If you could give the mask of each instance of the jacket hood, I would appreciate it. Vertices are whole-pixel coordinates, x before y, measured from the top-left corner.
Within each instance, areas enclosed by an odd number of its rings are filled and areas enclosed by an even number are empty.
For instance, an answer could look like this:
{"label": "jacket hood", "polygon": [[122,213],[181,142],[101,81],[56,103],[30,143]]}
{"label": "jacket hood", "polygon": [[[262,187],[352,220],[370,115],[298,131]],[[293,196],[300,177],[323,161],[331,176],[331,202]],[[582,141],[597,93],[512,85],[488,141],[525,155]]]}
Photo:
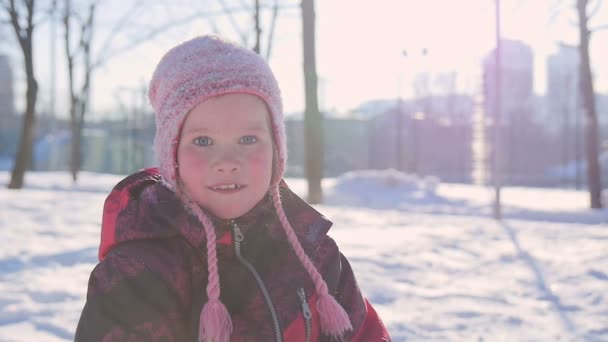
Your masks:
{"label": "jacket hood", "polygon": [[[164,181],[157,168],[149,168],[132,174],[118,183],[105,200],[102,223],[101,240],[98,257],[101,262],[114,246],[130,241],[145,239],[161,239],[181,236],[196,248],[200,247],[206,240],[203,226],[194,215],[189,212],[168,184]],[[326,234],[332,223],[292,192],[283,180],[280,189],[283,208],[300,240],[307,244],[316,244],[320,238]],[[249,212],[234,220],[245,230],[262,215],[266,216],[271,212],[274,219],[276,216],[270,196],[267,196]],[[218,239],[218,243],[231,243],[231,239],[226,237],[227,221],[218,219],[206,213],[213,221]],[[271,235],[283,235],[279,220],[273,220],[274,224],[268,225]]]}

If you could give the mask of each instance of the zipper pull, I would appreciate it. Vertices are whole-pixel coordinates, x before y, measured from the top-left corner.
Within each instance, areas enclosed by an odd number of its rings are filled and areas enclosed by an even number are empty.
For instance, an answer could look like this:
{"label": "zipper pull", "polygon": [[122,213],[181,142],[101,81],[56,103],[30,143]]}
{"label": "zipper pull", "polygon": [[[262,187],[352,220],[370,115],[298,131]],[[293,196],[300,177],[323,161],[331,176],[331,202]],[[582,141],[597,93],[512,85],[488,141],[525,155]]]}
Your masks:
{"label": "zipper pull", "polygon": [[305,293],[303,288],[299,288],[297,292],[300,298],[302,306],[304,318],[308,320],[312,318],[312,314],[309,306],[307,302]]}
{"label": "zipper pull", "polygon": [[234,222],[232,222],[232,227],[233,229],[235,242],[241,242],[244,240],[244,236],[241,231],[238,225]]}

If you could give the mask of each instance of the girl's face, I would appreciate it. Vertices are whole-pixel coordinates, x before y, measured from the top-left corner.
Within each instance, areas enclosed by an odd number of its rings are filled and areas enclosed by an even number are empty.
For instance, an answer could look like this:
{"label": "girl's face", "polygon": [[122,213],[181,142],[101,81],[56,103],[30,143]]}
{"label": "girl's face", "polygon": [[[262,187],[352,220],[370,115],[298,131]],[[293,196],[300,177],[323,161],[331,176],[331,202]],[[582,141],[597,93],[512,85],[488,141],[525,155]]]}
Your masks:
{"label": "girl's face", "polygon": [[187,116],[183,125],[177,153],[179,178],[183,190],[199,205],[221,219],[229,219],[236,218],[248,212],[264,197],[269,188],[272,174],[273,152],[273,140],[269,122],[269,114],[265,103],[253,94],[226,94],[205,100],[192,109]]}

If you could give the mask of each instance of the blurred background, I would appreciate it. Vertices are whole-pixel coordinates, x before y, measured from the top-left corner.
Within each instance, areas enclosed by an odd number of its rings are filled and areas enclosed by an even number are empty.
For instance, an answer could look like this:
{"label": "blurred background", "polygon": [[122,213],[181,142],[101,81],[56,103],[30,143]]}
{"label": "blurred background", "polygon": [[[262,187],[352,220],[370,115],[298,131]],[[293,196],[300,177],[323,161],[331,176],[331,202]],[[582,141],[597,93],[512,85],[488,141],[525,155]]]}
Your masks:
{"label": "blurred background", "polygon": [[289,159],[286,177],[290,188],[334,222],[331,233],[352,265],[362,290],[381,316],[394,341],[604,341],[608,340],[608,209],[599,210],[608,200],[608,137],[608,0],[383,0],[367,1],[323,0],[0,0],[0,273],[0,341],[71,341],[86,298],[88,277],[97,262],[104,199],[125,174],[156,164],[152,144],[155,131],[154,115],[147,98],[147,86],[156,65],[169,48],[201,34],[218,33],[263,55],[275,73],[284,99]]}
{"label": "blurred background", "polygon": [[[411,174],[437,177],[446,182],[490,184],[495,173],[500,184],[585,189],[589,183],[601,189],[608,181],[607,169],[608,95],[608,29],[608,7],[600,1],[546,0],[531,1],[511,0],[423,1],[383,0],[372,3],[335,0],[315,3],[314,27],[316,104],[323,124],[316,126],[322,139],[322,176],[331,178],[355,169],[394,169]],[[289,140],[289,177],[306,176],[306,91],[304,73],[303,11],[299,1],[178,0],[174,1],[102,0],[14,1],[2,0],[0,38],[0,170],[14,171],[18,167],[41,171],[70,171],[76,181],[79,171],[126,174],[155,163],[152,147],[154,115],[147,99],[146,88],[156,64],[169,47],[198,35],[215,32],[248,46],[265,56],[275,72],[283,93]],[[38,87],[28,108],[28,79]],[[32,30],[27,30],[30,11]],[[588,81],[586,65],[593,77]]]}

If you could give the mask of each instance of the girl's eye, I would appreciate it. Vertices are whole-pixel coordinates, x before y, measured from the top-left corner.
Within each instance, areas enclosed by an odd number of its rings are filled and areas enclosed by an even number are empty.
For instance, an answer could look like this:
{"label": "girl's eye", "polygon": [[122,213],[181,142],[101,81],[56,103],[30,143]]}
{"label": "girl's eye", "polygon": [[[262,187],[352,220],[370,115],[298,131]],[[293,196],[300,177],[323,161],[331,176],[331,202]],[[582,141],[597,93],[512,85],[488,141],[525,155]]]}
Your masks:
{"label": "girl's eye", "polygon": [[210,138],[208,137],[198,137],[193,140],[194,144],[198,146],[208,146],[212,145],[212,142]]}
{"label": "girl's eye", "polygon": [[256,143],[257,141],[257,137],[253,136],[244,136],[240,138],[240,143],[243,144],[247,144],[247,145]]}

